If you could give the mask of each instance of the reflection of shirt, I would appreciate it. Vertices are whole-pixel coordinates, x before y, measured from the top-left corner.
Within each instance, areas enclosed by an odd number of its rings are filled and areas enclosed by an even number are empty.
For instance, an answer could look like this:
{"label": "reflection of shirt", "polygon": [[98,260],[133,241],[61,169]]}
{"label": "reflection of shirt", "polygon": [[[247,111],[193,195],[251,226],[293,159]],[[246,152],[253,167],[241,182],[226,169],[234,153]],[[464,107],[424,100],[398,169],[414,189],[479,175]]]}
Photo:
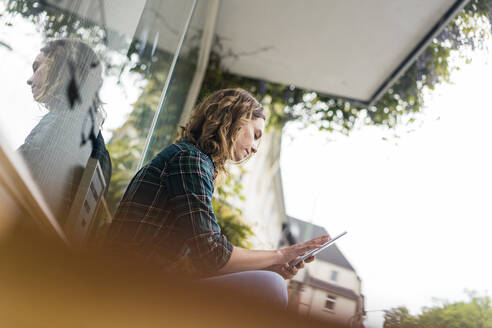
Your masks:
{"label": "reflection of shirt", "polygon": [[111,162],[101,134],[98,135],[95,150],[90,141],[81,146],[82,131],[87,135],[90,124],[83,125],[89,114],[82,110],[50,110],[33,129],[26,138],[24,144],[20,146],[18,150],[23,157],[30,170],[32,176],[38,185],[45,199],[60,223],[64,223],[80,181],[84,169],[90,155],[99,159],[107,184],[111,175]]}
{"label": "reflection of shirt", "polygon": [[110,156],[108,151],[105,145],[105,142],[101,132],[99,132],[97,136],[95,144],[90,155],[90,157],[98,159],[104,176],[106,184],[106,188],[104,194],[106,196],[109,189],[109,185],[112,174],[112,166]]}
{"label": "reflection of shirt", "polygon": [[136,174],[130,183],[121,202],[109,231],[108,242],[114,245],[133,248],[141,256],[153,263],[161,266],[164,271],[182,271],[185,263],[192,264],[185,268],[195,275],[204,276],[211,275],[226,264],[230,257],[233,247],[221,232],[213,211],[212,204],[214,173],[214,165],[209,157],[191,143],[183,141],[166,148]]}

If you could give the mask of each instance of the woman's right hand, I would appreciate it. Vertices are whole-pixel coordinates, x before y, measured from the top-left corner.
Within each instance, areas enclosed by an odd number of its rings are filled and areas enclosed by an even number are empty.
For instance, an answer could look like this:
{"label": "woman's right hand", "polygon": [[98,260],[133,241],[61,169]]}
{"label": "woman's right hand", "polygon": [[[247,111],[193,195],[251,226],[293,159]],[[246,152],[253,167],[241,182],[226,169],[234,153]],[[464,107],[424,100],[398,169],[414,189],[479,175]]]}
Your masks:
{"label": "woman's right hand", "polygon": [[319,237],[306,242],[293,245],[279,250],[280,254],[280,260],[279,264],[287,264],[301,256],[307,252],[313,249],[319,248],[324,244],[330,239],[329,235],[326,235]]}
{"label": "woman's right hand", "polygon": [[[254,250],[244,249],[240,247],[234,247],[231,256],[225,265],[216,272],[219,274],[223,274],[253,270],[271,270],[277,272],[279,272],[290,265],[290,262],[296,259],[308,251],[319,247],[329,240],[329,236],[325,235],[306,242],[294,245],[278,250]],[[295,268],[290,268],[291,271],[288,275],[291,275],[297,273],[297,269],[302,268],[303,263]],[[310,262],[311,259],[305,262]]]}

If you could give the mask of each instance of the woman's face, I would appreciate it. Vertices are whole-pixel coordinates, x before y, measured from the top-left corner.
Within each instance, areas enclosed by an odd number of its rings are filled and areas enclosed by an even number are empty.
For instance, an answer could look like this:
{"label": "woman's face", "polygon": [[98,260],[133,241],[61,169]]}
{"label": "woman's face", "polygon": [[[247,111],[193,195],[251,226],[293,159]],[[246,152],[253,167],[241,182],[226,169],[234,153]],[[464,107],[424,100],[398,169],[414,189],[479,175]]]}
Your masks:
{"label": "woman's face", "polygon": [[234,156],[233,160],[236,162],[240,162],[257,151],[260,139],[263,134],[265,126],[265,120],[261,118],[246,120],[248,121],[242,125],[237,138],[234,149]]}
{"label": "woman's face", "polygon": [[49,60],[43,52],[40,52],[33,63],[33,73],[31,77],[27,80],[27,84],[32,87],[31,88],[34,100],[38,100],[41,94],[47,80],[49,71]]}

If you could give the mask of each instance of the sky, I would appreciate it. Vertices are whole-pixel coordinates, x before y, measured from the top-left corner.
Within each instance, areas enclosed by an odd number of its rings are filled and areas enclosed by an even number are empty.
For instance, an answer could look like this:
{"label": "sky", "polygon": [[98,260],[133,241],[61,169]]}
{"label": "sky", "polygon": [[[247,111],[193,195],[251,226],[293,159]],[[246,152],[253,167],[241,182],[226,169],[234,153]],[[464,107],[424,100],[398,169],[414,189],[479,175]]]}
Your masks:
{"label": "sky", "polygon": [[405,305],[415,314],[424,306],[434,306],[445,300],[452,301],[467,299],[465,289],[474,290],[483,295],[492,289],[492,263],[489,259],[492,241],[489,236],[492,226],[492,156],[490,151],[492,143],[492,109],[491,105],[492,75],[491,56],[486,52],[476,52],[471,65],[460,64],[460,70],[452,73],[452,83],[440,85],[426,96],[426,106],[415,124],[401,126],[394,130],[366,126],[346,136],[322,133],[313,128],[301,129],[296,124],[287,127],[282,143],[281,165],[287,215],[324,226],[333,236],[347,229],[348,234],[337,243],[362,280],[362,291],[366,297],[366,310],[370,311],[367,324],[373,328],[381,325],[383,312],[378,310]]}
{"label": "sky", "polygon": [[[366,310],[370,311],[367,323],[371,328],[381,326],[382,309],[405,305],[415,314],[424,306],[432,306],[443,300],[455,301],[467,298],[464,289],[485,293],[492,289],[492,261],[487,260],[492,243],[488,235],[492,224],[492,157],[489,150],[492,141],[490,91],[492,84],[492,69],[488,52],[477,52],[471,65],[461,65],[461,70],[452,74],[453,83],[440,85],[426,97],[426,107],[416,123],[391,130],[375,127],[364,127],[351,133],[349,137],[318,132],[314,129],[300,129],[294,124],[287,126],[282,143],[281,164],[287,214],[323,226],[333,235],[345,230],[349,233],[338,242],[338,246],[356,270],[362,281],[362,290],[366,297]],[[10,65],[0,65],[0,87],[6,97],[0,97],[0,120],[1,134],[7,137],[13,148],[18,147],[35,124],[46,112],[32,102],[32,96],[26,82],[32,72],[31,64],[41,46],[41,38],[32,25],[15,22],[16,38],[8,37],[14,53],[0,47],[0,57]],[[112,81],[106,80],[102,96],[108,116],[103,130],[107,141],[111,129],[121,125],[138,95],[138,89],[125,88],[126,93]],[[124,79],[131,85],[135,81]]]}

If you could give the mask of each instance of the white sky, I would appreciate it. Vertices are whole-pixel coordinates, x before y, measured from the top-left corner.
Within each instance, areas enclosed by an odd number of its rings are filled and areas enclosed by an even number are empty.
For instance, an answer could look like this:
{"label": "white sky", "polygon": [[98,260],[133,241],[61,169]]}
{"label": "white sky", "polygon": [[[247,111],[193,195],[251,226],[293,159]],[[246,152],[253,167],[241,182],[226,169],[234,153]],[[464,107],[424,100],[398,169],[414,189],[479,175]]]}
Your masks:
{"label": "white sky", "polygon": [[[464,288],[483,293],[492,289],[492,262],[489,258],[492,242],[489,236],[492,225],[492,156],[490,151],[492,140],[492,110],[491,106],[492,66],[487,64],[487,55],[483,52],[474,54],[475,60],[452,75],[453,84],[440,85],[428,98],[420,124],[396,129],[399,138],[392,137],[396,132],[374,127],[364,127],[347,137],[324,134],[312,129],[300,131],[294,126],[288,127],[283,142],[281,164],[287,213],[292,216],[324,226],[332,235],[347,230],[348,234],[339,241],[338,245],[361,277],[368,310],[384,309],[404,305],[417,314],[422,307],[436,305],[432,298],[452,300],[466,299]],[[381,325],[383,312],[371,312],[367,324],[376,327]]]}
{"label": "white sky", "polygon": [[[394,132],[375,127],[366,127],[346,137],[323,134],[311,129],[300,131],[293,126],[288,127],[283,143],[281,163],[287,211],[289,215],[323,225],[332,235],[347,229],[349,233],[337,243],[362,279],[367,310],[385,309],[406,304],[415,314],[423,306],[431,306],[433,297],[452,301],[465,298],[464,288],[482,291],[492,290],[492,262],[487,258],[492,243],[488,237],[492,216],[492,158],[490,154],[492,113],[490,106],[490,91],[492,84],[492,67],[487,64],[487,55],[477,53],[475,61],[453,74],[454,85],[440,85],[428,100],[421,124],[416,124],[410,134],[405,126],[396,132],[401,138],[391,138]],[[13,148],[19,147],[30,130],[45,112],[33,103],[31,94],[26,82],[32,71],[31,64],[41,45],[41,38],[31,25],[15,21],[15,37],[9,35],[14,29],[4,29],[0,36],[14,48],[14,53],[0,48],[1,64],[0,130],[9,138]],[[138,89],[128,89],[126,94],[112,81],[106,80],[103,95],[108,116],[104,131],[117,127],[123,122],[138,94]],[[375,327],[381,324],[382,312],[372,312],[368,324]],[[387,142],[381,137],[390,137]]]}

